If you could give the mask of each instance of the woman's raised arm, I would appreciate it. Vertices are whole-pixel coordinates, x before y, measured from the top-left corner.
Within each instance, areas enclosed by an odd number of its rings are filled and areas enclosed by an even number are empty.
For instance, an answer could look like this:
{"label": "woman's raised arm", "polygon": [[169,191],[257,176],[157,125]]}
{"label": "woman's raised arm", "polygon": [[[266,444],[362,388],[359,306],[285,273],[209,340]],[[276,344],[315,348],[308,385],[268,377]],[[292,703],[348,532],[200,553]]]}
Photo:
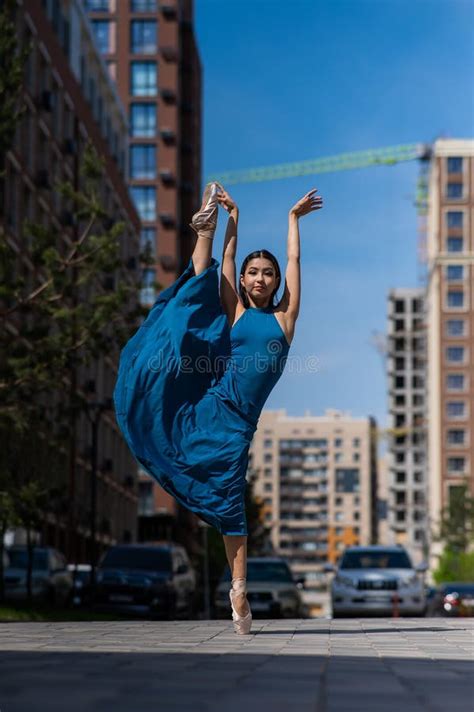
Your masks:
{"label": "woman's raised arm", "polygon": [[236,270],[235,261],[237,245],[237,230],[239,214],[238,208],[235,202],[223,188],[220,186],[221,191],[218,195],[218,201],[229,214],[229,216],[224,241],[221,270],[220,293],[221,303],[231,325],[233,324],[239,299],[236,283]]}
{"label": "woman's raised arm", "polygon": [[285,320],[289,333],[293,332],[295,322],[299,314],[301,291],[300,260],[300,251],[299,218],[311,212],[322,208],[322,197],[315,195],[318,189],[312,189],[290,209],[288,217],[289,221],[287,245],[287,265],[285,279],[285,286],[282,298],[279,304],[279,309],[285,314]]}

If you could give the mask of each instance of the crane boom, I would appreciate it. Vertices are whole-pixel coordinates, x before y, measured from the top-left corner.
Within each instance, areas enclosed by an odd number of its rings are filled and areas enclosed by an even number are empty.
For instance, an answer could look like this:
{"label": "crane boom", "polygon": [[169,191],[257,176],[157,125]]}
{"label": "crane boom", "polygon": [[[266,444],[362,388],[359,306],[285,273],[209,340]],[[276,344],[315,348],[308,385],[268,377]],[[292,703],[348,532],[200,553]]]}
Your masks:
{"label": "crane boom", "polygon": [[431,153],[431,147],[427,144],[418,143],[414,144],[401,145],[370,150],[353,152],[298,162],[280,164],[264,167],[218,173],[209,176],[206,182],[217,181],[226,185],[274,180],[300,176],[349,170],[376,165],[393,165],[403,161],[409,161],[417,159],[429,160]]}

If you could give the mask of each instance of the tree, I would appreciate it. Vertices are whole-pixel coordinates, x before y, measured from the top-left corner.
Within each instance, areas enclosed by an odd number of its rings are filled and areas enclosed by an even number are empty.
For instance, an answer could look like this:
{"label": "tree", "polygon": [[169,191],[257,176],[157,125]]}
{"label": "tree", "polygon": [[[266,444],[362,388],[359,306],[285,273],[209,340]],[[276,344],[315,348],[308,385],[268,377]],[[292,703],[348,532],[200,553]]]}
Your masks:
{"label": "tree", "polygon": [[442,509],[439,533],[434,540],[444,542],[444,549],[439,561],[437,568],[433,573],[434,580],[438,583],[450,581],[472,581],[474,577],[474,498],[470,493],[468,479],[461,485],[451,488],[449,504]]}
{"label": "tree", "polygon": [[15,26],[13,20],[16,3],[15,0],[4,0],[0,12],[0,175],[3,171],[6,154],[11,147],[17,124],[23,108],[20,98],[23,78],[23,69],[25,60],[28,53],[28,46],[20,49],[16,37]]}
{"label": "tree", "polygon": [[[7,446],[0,457],[0,521],[5,528],[18,521],[17,509],[25,519],[25,502],[29,511],[28,522],[33,522],[33,502],[40,504],[41,498],[32,496],[33,491],[41,492],[46,486],[48,507],[52,506],[48,481],[50,464],[42,459],[43,469],[31,467],[31,433],[38,434],[50,454],[63,458],[74,451],[75,425],[79,413],[86,405],[86,397],[75,380],[80,368],[94,362],[103,354],[116,354],[132,333],[144,311],[138,304],[139,272],[132,273],[122,261],[120,244],[124,227],[103,209],[103,162],[90,144],[81,153],[77,188],[70,183],[52,186],[52,190],[61,195],[62,213],[68,216],[60,230],[52,225],[25,223],[17,236],[10,235],[0,219],[0,437]],[[29,48],[20,49],[12,16],[17,3],[7,0],[0,11],[0,181],[4,175],[8,152],[21,119],[23,67]],[[30,478],[25,485],[36,483],[37,490],[18,487],[18,473],[30,467]]]}
{"label": "tree", "polygon": [[447,549],[459,553],[467,553],[472,547],[474,543],[474,498],[470,493],[467,478],[464,483],[450,489],[450,497],[449,504],[441,511],[441,517],[439,535],[435,539],[445,542]]}

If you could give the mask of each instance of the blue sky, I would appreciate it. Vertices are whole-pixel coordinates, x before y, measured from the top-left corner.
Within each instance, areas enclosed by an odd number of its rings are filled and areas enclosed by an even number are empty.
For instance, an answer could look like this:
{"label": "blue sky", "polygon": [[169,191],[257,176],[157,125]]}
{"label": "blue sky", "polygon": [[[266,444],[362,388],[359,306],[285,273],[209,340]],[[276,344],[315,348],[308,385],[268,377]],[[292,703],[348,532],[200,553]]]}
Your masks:
{"label": "blue sky", "polygon": [[[195,0],[196,33],[203,67],[203,176],[217,172],[408,143],[429,142],[440,136],[466,138],[474,134],[474,40],[474,0]],[[317,356],[317,372],[285,373],[267,402],[266,408],[286,408],[290,414],[322,414],[327,407],[347,410],[356,416],[374,415],[382,425],[386,423],[386,384],[382,359],[371,344],[371,333],[386,330],[386,299],[389,288],[418,285],[416,210],[413,205],[418,169],[416,161],[391,167],[381,167],[228,187],[240,208],[238,265],[250,250],[265,247],[276,254],[284,270],[288,208],[308,190],[316,186],[324,199],[324,209],[300,220],[302,255],[302,306],[290,355],[301,357]],[[220,260],[226,217],[221,213],[214,255]]]}

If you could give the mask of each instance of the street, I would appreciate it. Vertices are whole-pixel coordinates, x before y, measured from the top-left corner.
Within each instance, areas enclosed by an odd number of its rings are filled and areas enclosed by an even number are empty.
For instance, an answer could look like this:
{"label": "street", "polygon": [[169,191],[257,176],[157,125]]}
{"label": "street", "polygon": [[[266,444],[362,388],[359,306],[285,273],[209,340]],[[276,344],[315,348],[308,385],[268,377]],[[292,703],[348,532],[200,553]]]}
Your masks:
{"label": "street", "polygon": [[71,712],[145,712],[158,711],[229,712],[310,712],[471,712],[474,698],[473,619],[413,618],[318,619],[300,620],[254,620],[253,635],[239,637],[234,634],[230,622],[217,620],[168,622],[131,621],[60,623],[5,623],[0,626],[1,674],[0,712],[62,712],[66,708]]}

